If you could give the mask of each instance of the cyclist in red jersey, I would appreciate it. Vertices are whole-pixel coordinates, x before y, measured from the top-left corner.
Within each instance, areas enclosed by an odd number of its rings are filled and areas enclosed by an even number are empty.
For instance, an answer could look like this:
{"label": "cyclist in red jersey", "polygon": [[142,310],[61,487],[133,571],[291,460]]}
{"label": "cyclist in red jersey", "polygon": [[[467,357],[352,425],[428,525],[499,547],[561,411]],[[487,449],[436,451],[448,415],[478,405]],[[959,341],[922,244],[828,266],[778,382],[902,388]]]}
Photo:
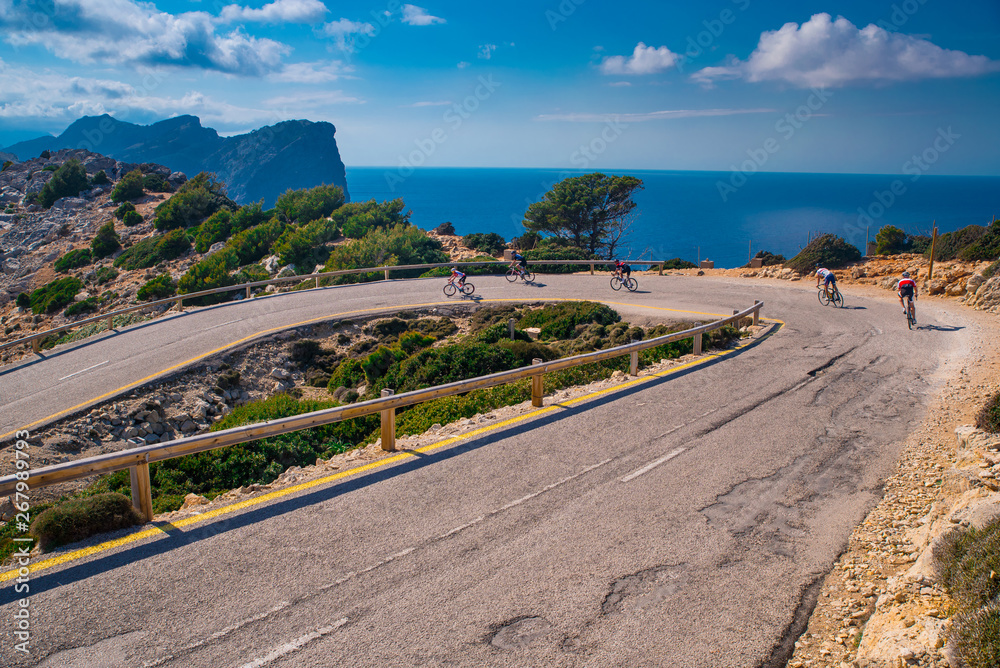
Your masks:
{"label": "cyclist in red jersey", "polygon": [[906,297],[909,303],[914,309],[914,320],[915,318],[915,306],[911,303],[917,298],[917,291],[916,282],[910,276],[909,271],[904,271],[900,279],[897,284],[897,292],[904,314],[907,312],[907,304],[903,302]]}

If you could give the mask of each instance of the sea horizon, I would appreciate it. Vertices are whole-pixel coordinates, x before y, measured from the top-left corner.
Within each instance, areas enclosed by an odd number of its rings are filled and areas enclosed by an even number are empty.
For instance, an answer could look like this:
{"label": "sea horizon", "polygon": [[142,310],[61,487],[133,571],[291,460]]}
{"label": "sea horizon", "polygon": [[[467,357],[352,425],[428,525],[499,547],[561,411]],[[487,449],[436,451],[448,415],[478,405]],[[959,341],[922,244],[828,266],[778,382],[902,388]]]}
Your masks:
{"label": "sea horizon", "polygon": [[760,172],[742,175],[728,171],[629,169],[585,170],[546,168],[486,167],[423,167],[408,169],[389,167],[347,167],[347,181],[352,201],[383,200],[401,197],[412,214],[411,223],[428,230],[450,221],[459,236],[475,232],[496,232],[508,240],[523,233],[522,216],[530,203],[539,200],[559,180],[597,171],[612,175],[632,175],[643,179],[645,189],[636,193],[637,214],[620,255],[636,259],[669,259],[677,257],[694,262],[710,258],[720,267],[739,267],[760,250],[792,257],[814,236],[828,232],[842,237],[863,251],[882,226],[893,224],[909,234],[931,234],[935,224],[941,234],[973,224],[988,225],[1000,208],[1000,175],[867,174],[822,172]]}

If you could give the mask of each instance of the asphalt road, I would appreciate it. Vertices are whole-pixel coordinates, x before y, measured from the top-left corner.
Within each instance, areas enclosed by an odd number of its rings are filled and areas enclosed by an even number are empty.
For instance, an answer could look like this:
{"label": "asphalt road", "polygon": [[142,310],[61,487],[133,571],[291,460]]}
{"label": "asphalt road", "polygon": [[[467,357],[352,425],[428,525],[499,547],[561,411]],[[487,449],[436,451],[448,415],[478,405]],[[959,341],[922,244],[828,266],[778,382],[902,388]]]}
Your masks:
{"label": "asphalt road", "polygon": [[[0,662],[5,665],[234,667],[365,666],[780,666],[781,645],[809,607],[809,594],[845,544],[852,528],[878,499],[911,423],[919,420],[936,385],[975,335],[975,325],[945,305],[921,305],[921,330],[910,332],[895,301],[846,295],[847,309],[822,308],[809,285],[640,275],[640,293],[611,293],[605,277],[539,277],[544,286],[508,286],[503,279],[473,278],[484,298],[598,297],[633,304],[632,313],[652,313],[648,306],[723,314],[763,299],[764,315],[786,322],[776,334],[733,356],[690,372],[643,384],[272,502],[30,574],[30,656],[12,650],[19,598],[11,581],[0,583]],[[362,309],[441,301],[438,280],[385,283],[296,294],[184,314],[4,372],[3,418],[8,430],[264,329]],[[109,362],[67,379],[58,379],[105,360]]]}

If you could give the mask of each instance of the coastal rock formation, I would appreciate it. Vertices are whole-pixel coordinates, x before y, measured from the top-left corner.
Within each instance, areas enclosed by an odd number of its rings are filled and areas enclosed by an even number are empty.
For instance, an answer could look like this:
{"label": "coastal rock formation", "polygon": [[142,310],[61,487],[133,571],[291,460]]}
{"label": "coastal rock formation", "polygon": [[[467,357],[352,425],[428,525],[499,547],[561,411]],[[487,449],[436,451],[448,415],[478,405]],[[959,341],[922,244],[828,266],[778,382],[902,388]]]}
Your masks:
{"label": "coastal rock formation", "polygon": [[227,185],[229,197],[243,204],[263,199],[265,208],[270,207],[281,193],[290,188],[297,189],[326,184],[341,186],[348,197],[345,167],[340,157],[335,138],[336,128],[331,123],[302,120],[286,121],[245,134],[221,138],[214,129],[204,127],[196,116],[179,116],[147,126],[142,126],[117,120],[108,115],[80,118],[58,137],[43,137],[15,144],[4,150],[23,159],[38,156],[42,151],[72,148],[96,151],[119,160],[140,163],[158,163],[191,176],[201,171],[212,172]]}

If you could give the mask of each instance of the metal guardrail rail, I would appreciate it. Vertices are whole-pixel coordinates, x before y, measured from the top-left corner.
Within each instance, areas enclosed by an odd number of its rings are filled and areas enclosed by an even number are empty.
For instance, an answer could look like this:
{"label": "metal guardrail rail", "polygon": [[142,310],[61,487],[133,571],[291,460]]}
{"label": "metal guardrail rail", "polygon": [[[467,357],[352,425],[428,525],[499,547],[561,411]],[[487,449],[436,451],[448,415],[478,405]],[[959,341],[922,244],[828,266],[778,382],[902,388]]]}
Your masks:
{"label": "metal guardrail rail", "polygon": [[711,323],[648,340],[634,342],[613,348],[545,362],[536,358],[533,365],[433,387],[396,394],[384,389],[382,397],[357,403],[245,426],[177,439],[16,473],[0,478],[0,497],[130,468],[133,503],[148,521],[153,517],[149,467],[152,463],[377,413],[381,413],[382,448],[388,450],[395,450],[395,412],[397,408],[504,384],[527,378],[532,378],[532,405],[542,407],[544,374],[630,354],[630,375],[637,375],[639,351],[693,337],[693,352],[701,354],[703,334],[749,317],[758,325],[763,302],[757,300],[752,307]]}
{"label": "metal guardrail rail", "polygon": [[[255,288],[286,283],[300,283],[310,280],[315,280],[315,289],[320,287],[320,280],[344,275],[383,272],[387,281],[391,272],[397,271],[457,266],[507,265],[508,261],[480,261],[478,262],[457,262],[411,265],[387,266],[342,270],[284,277],[217,288],[179,295],[132,306],[96,316],[89,317],[5,343],[0,344],[0,351],[31,343],[34,351],[39,352],[41,342],[49,336],[97,322],[108,321],[108,330],[112,330],[114,317],[170,304],[178,303],[183,310],[183,300],[229,292],[245,291],[247,299],[252,296],[251,291]],[[609,261],[581,260],[539,260],[530,262],[534,265],[572,265],[589,266],[592,275],[596,266],[609,264]],[[628,264],[658,266],[661,275],[665,261],[626,260]]]}

